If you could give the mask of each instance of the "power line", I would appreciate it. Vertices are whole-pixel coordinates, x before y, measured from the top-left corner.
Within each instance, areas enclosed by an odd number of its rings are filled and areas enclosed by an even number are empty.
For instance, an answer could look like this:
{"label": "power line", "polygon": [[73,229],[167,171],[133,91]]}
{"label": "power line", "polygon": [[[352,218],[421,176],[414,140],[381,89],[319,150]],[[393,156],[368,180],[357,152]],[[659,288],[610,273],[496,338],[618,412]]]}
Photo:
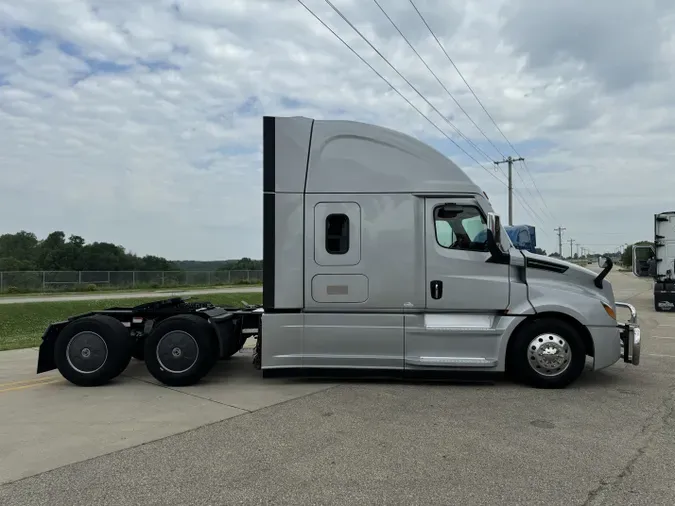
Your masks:
{"label": "power line", "polygon": [[[341,37],[301,0],[297,0],[309,13],[327,29],[344,45],[375,73],[379,77],[396,93],[404,100],[419,114],[423,117],[437,130],[446,138],[451,141],[454,145],[475,162],[489,174],[504,186],[508,188],[507,184],[496,176],[493,172],[489,170],[464,149],[453,139],[408,99],[388,80],[369,63]],[[536,220],[538,213],[534,212],[530,206],[516,193],[516,197],[519,198],[525,208],[528,215],[527,208],[532,212],[531,217]],[[401,75],[401,76],[434,110],[438,111],[433,105],[428,102],[424,96]],[[383,56],[373,47],[373,48],[400,76],[400,73],[389,63],[387,59]],[[342,18],[360,34],[357,29],[354,28],[352,24],[341,15]],[[367,39],[361,36],[367,43]],[[452,126],[455,126],[445,118]],[[443,116],[439,111],[439,115]],[[327,3],[331,4],[326,0]]]}
{"label": "power line", "polygon": [[445,91],[476,128],[500,155],[503,158],[507,158],[478,125],[460,104],[453,95],[434,72],[415,48],[406,36],[402,32],[396,24],[382,7],[378,0],[372,0],[376,5],[419,59],[425,66]]}
{"label": "power line", "polygon": [[[551,218],[555,221],[555,217],[547,206],[546,201],[539,190],[529,169],[525,160],[521,161],[521,166],[523,166],[530,177],[534,187],[540,198],[544,204],[544,207],[548,213]],[[519,157],[521,155],[514,149],[514,150]],[[525,184],[524,180],[522,184]]]}
{"label": "power line", "polygon": [[[511,192],[513,192],[523,205],[523,207],[527,206],[537,218],[539,218],[543,219],[540,212],[534,210],[530,205],[525,202],[527,202],[525,198],[521,195],[519,193],[517,188],[513,187],[513,183],[509,184],[507,183],[507,188],[511,188],[509,190],[509,203],[511,202],[510,198]],[[502,174],[506,178],[508,182],[510,178],[509,177],[504,171],[499,164],[500,162],[494,162]],[[526,188],[530,194],[531,195],[532,195],[530,190],[525,185],[525,183],[519,173],[516,170],[516,173],[520,178],[524,185],[524,188]],[[536,199],[533,198],[533,203]],[[546,228],[546,226],[544,226],[544,231]],[[535,219],[532,215],[529,216],[534,218]]]}
{"label": "power line", "polygon": [[[447,52],[444,47],[427,21],[415,4],[414,0],[409,0],[409,2],[412,6],[435,40],[437,44],[469,90],[498,131],[518,157],[523,157],[516,149],[506,136],[476,94],[454,62]],[[549,213],[553,218],[553,216],[547,206],[546,202],[541,195],[531,174],[526,164],[524,166],[529,175],[538,193]]]}
{"label": "power line", "polygon": [[301,0],[297,0],[304,8],[328,30],[379,77],[396,93],[403,99],[445,137],[464,153],[504,186],[506,186],[506,184],[465,150],[443,130],[418,108],[395,87],[356,51],[315,13]]}
{"label": "power line", "polygon": [[432,35],[436,42],[459,75],[476,100],[495,126],[502,136],[515,152],[516,151],[497,124],[493,117],[492,117],[471,87],[464,77],[460,70],[459,70],[430,26],[415,4],[414,0],[408,0],[418,15]]}
{"label": "power line", "polygon": [[502,161],[495,161],[494,163],[497,165],[504,163],[508,163],[508,217],[509,225],[512,225],[513,217],[513,191],[512,170],[513,162],[523,160],[522,158],[516,159],[515,160],[510,156]]}
{"label": "power line", "polygon": [[[538,212],[537,214],[518,193],[514,193],[516,197],[520,201],[524,208],[527,207],[525,210],[535,222],[539,217]],[[547,237],[550,237],[546,230],[545,226],[540,229]],[[527,208],[532,213],[528,212],[527,212]],[[541,221],[537,224],[542,225]]]}
{"label": "power line", "polygon": [[404,76],[399,72],[379,50],[362,34],[354,24],[349,21],[343,13],[329,0],[324,0],[331,8],[335,12],[358,34],[360,38],[370,46],[387,64],[400,77],[442,118],[456,131],[458,135],[464,139],[469,144],[478,152],[484,156],[488,161],[492,162],[493,160],[481,149],[467,137],[443,114]]}
{"label": "power line", "polygon": [[[533,200],[533,202],[536,201],[536,197],[532,194],[532,192],[523,178],[519,171],[515,171],[520,180],[523,184],[523,188],[525,188],[526,189]],[[555,218],[547,208],[543,208],[539,207],[540,210],[546,209],[547,212],[548,210],[548,216],[555,222]],[[524,161],[525,160],[521,160],[521,167]],[[543,198],[540,193],[540,196],[543,202]],[[546,214],[543,211],[542,214]]]}
{"label": "power line", "polygon": [[626,235],[626,232],[580,232],[576,234],[579,235],[595,235],[593,236],[600,235]]}
{"label": "power line", "polygon": [[[404,76],[392,65],[389,61],[346,17],[330,0],[324,0],[364,41],[386,62],[389,67],[390,67],[434,110],[463,138],[487,159],[492,161],[488,155],[478,147],[469,139],[453,124]],[[401,35],[408,43],[415,53],[425,64],[430,71],[435,76],[433,72],[419,54],[395,25]],[[533,219],[539,216],[522,198],[521,202],[534,214]],[[375,2],[387,18],[393,23],[389,17],[376,0]]]}

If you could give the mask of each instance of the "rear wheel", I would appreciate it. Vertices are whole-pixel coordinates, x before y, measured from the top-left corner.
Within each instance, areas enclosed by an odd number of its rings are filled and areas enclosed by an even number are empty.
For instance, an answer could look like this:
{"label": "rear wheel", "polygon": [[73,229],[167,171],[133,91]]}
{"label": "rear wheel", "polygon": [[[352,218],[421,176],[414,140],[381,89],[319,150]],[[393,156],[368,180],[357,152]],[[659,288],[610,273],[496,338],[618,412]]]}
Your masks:
{"label": "rear wheel", "polygon": [[552,318],[547,318],[534,321],[522,327],[512,339],[507,354],[507,370],[516,380],[537,388],[564,388],[575,381],[581,374],[585,365],[586,353],[582,338],[574,327],[566,322]]}
{"label": "rear wheel", "polygon": [[59,334],[55,343],[55,363],[62,376],[72,383],[81,386],[98,386],[106,383],[121,374],[128,365],[131,359],[132,341],[127,330],[121,322],[114,318],[104,315],[94,315],[77,319],[68,324]]}
{"label": "rear wheel", "polygon": [[195,315],[182,315],[170,317],[163,321],[145,338],[144,356],[147,369],[158,381],[170,386],[186,386],[194,384],[201,380],[212,368],[218,357],[218,348],[213,329],[203,318]]}

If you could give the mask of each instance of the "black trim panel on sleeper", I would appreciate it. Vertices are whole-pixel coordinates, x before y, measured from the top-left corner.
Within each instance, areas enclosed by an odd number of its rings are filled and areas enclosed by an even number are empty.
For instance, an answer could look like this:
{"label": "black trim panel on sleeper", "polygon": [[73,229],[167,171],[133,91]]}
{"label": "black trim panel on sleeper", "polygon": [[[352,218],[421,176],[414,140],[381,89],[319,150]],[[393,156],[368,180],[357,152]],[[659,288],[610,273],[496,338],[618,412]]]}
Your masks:
{"label": "black trim panel on sleeper", "polygon": [[275,184],[275,117],[264,116],[263,121],[263,246],[263,308],[266,310],[274,308],[275,300]]}

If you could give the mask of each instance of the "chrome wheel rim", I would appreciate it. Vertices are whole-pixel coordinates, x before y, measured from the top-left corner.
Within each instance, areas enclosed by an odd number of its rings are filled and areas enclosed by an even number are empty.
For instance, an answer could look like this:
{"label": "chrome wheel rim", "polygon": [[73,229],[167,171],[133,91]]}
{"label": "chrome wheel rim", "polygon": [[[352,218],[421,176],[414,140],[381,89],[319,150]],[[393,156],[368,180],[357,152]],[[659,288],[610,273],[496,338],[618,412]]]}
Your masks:
{"label": "chrome wheel rim", "polygon": [[556,334],[550,333],[545,333],[537,336],[529,343],[527,352],[529,366],[538,374],[547,377],[552,377],[557,376],[565,372],[571,363],[572,353],[568,342],[562,337]]}

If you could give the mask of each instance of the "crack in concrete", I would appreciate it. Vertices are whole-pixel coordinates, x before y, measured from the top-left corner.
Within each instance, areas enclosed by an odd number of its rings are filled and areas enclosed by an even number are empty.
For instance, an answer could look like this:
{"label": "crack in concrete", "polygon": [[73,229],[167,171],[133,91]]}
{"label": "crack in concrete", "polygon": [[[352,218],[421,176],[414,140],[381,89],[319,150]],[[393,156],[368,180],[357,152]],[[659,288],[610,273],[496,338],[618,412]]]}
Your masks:
{"label": "crack in concrete", "polygon": [[627,461],[625,465],[617,474],[610,477],[601,479],[599,485],[594,489],[590,491],[583,506],[596,506],[604,504],[610,491],[621,483],[634,472],[637,463],[650,447],[655,435],[664,428],[670,418],[672,418],[675,411],[675,386],[670,386],[671,393],[667,396],[664,399],[654,412],[649,416],[641,427],[635,439],[645,438],[643,442],[637,449],[631,458]]}

